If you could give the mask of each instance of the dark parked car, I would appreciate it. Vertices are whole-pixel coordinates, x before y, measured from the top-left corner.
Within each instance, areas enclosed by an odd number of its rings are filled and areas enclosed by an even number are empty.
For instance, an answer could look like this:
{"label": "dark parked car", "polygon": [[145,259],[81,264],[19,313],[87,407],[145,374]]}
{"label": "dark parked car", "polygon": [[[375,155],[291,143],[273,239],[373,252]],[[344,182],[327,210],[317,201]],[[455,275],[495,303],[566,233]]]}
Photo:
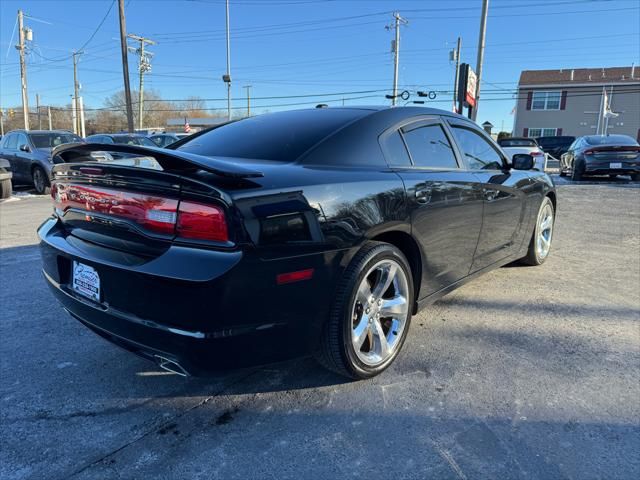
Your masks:
{"label": "dark parked car", "polygon": [[38,194],[48,193],[50,182],[51,170],[53,166],[52,149],[63,144],[84,142],[81,138],[71,132],[60,130],[28,130],[15,130],[4,136],[0,145],[0,158],[4,158],[10,163],[14,184],[20,184],[33,185]]}
{"label": "dark parked car", "polygon": [[406,339],[412,315],[443,295],[483,273],[519,259],[533,266],[544,262],[550,252],[557,196],[552,182],[545,173],[531,170],[533,158],[516,154],[510,162],[484,130],[462,116],[439,110],[415,107],[394,108],[356,107],[315,109],[273,113],[237,121],[195,134],[171,149],[152,149],[112,144],[112,150],[155,159],[145,168],[132,167],[126,162],[83,163],[93,150],[107,150],[107,144],[64,147],[55,152],[65,163],[56,166],[52,194],[55,211],[39,228],[44,276],[56,297],[70,314],[99,335],[168,369],[183,374],[277,360],[313,352],[324,366],[351,378],[366,378],[380,373],[394,360]]}
{"label": "dark parked car", "polygon": [[85,137],[88,143],[115,144],[130,145],[152,147],[158,147],[155,143],[149,140],[149,138],[140,134],[135,134],[122,133],[118,134],[96,134]]}
{"label": "dark parked car", "polygon": [[626,135],[592,135],[577,138],[560,160],[560,176],[570,175],[573,180],[580,180],[587,175],[608,175],[612,177],[619,175],[630,175],[633,181],[640,181],[640,146],[637,141]]}
{"label": "dark parked car", "polygon": [[537,137],[536,140],[539,145],[545,153],[547,153],[557,160],[559,160],[562,154],[566,153],[569,147],[575,140],[575,136],[548,136],[546,137]]}
{"label": "dark parked car", "polygon": [[8,161],[4,158],[0,158],[0,199],[5,199],[10,197],[12,190],[12,174],[10,165]]}
{"label": "dark parked car", "polygon": [[149,139],[157,146],[163,148],[168,146],[175,142],[184,138],[190,135],[186,133],[162,133],[160,134],[155,134],[150,136]]}

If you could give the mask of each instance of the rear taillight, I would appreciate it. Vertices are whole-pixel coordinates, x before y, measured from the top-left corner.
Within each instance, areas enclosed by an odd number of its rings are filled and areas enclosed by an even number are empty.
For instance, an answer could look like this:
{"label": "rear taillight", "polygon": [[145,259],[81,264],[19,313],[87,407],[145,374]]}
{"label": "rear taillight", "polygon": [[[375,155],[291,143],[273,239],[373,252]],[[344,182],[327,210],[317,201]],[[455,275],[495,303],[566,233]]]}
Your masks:
{"label": "rear taillight", "polygon": [[56,210],[61,216],[69,208],[83,211],[86,215],[87,220],[91,221],[99,215],[130,221],[139,225],[146,231],[187,239],[227,242],[229,238],[225,215],[222,207],[138,193],[126,192],[100,187],[69,184],[54,182],[51,188],[51,196]]}
{"label": "rear taillight", "polygon": [[535,151],[530,153],[532,154],[530,155],[535,156],[544,156],[544,153],[540,151]]}
{"label": "rear taillight", "polygon": [[178,208],[178,215],[176,227],[176,233],[181,238],[225,242],[229,240],[227,226],[224,211],[220,207],[185,201],[181,201]]}
{"label": "rear taillight", "polygon": [[595,150],[593,149],[588,149],[583,152],[583,153],[587,155],[589,155],[595,153]]}

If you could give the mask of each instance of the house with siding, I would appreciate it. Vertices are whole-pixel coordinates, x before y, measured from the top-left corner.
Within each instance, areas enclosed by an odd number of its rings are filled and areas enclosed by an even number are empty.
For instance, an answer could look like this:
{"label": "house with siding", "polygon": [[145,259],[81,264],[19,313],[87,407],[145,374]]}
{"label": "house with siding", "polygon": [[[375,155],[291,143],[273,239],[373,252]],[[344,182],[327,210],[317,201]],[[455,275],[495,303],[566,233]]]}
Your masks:
{"label": "house with siding", "polygon": [[549,70],[522,70],[519,81],[513,135],[531,137],[565,135],[577,136],[599,134],[625,134],[640,140],[640,68],[630,67],[592,68]]}

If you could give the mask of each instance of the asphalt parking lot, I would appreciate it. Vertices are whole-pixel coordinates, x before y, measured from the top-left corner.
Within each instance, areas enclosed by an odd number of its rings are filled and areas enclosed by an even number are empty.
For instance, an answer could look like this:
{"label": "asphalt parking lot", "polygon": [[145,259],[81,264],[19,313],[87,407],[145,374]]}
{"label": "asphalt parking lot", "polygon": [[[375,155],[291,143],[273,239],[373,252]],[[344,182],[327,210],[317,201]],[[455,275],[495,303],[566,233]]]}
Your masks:
{"label": "asphalt parking lot", "polygon": [[376,379],[351,383],[321,369],[310,359],[230,372],[206,379],[183,378],[159,371],[152,365],[103,341],[68,316],[54,301],[42,280],[35,228],[50,211],[49,199],[22,195],[0,204],[0,424],[0,479],[177,478],[305,478],[564,479],[640,479],[640,184],[599,180],[577,185],[555,176],[559,186],[559,209],[551,258],[541,267],[507,266],[491,273],[457,290],[414,318],[403,352],[392,367]]}

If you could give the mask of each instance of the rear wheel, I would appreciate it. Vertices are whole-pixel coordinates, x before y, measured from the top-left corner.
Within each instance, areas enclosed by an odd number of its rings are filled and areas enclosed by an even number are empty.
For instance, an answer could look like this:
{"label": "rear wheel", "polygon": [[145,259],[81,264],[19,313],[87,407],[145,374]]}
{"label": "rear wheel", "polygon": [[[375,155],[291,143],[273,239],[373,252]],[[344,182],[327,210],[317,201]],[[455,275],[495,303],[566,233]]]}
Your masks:
{"label": "rear wheel", "polygon": [[566,177],[567,173],[562,170],[561,169],[559,173],[560,177]]}
{"label": "rear wheel", "polygon": [[581,181],[584,173],[584,166],[582,162],[579,162],[575,161],[573,165],[571,175],[571,179],[574,181]]}
{"label": "rear wheel", "polygon": [[315,356],[323,366],[337,373],[355,379],[362,379],[375,376],[387,368],[397,356],[405,340],[409,328],[413,301],[413,285],[410,267],[402,252],[390,244],[370,242],[365,245],[348,266],[337,288],[333,307]]}
{"label": "rear wheel", "polygon": [[0,199],[5,199],[10,197],[12,192],[12,183],[10,178],[0,181]]}
{"label": "rear wheel", "polygon": [[37,166],[33,168],[32,175],[34,187],[37,194],[42,195],[49,194],[50,190],[50,185],[48,177],[45,171],[41,167]]}
{"label": "rear wheel", "polygon": [[546,261],[550,251],[553,233],[555,214],[553,204],[549,197],[545,197],[539,209],[535,227],[528,249],[527,255],[522,260],[523,263],[534,266],[540,265]]}

